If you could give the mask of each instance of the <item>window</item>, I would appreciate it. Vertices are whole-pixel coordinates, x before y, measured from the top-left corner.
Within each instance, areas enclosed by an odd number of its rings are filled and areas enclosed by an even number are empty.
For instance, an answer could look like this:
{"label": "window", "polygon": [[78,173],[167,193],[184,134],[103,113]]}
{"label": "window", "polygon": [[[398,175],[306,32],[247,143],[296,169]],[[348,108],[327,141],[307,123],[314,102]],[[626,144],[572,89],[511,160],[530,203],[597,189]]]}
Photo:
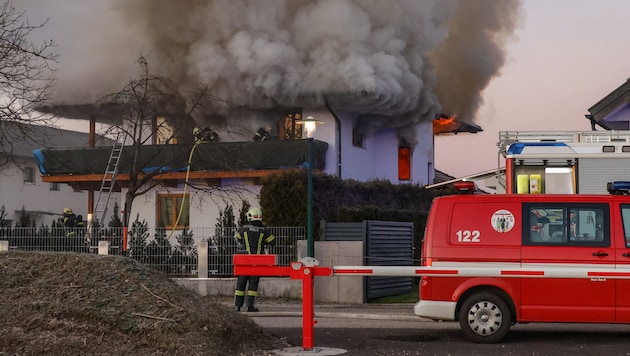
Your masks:
{"label": "window", "polygon": [[628,204],[622,204],[621,206],[621,210],[623,225],[626,244],[627,245],[625,246],[630,248],[630,205]]}
{"label": "window", "polygon": [[54,183],[50,183],[49,190],[52,191],[59,191],[60,189],[59,183],[53,182]]}
{"label": "window", "polygon": [[153,134],[152,138],[153,140],[153,144],[177,144],[177,139],[175,136],[175,132],[174,128],[170,124],[165,117],[156,117],[153,122]]}
{"label": "window", "polygon": [[189,226],[189,195],[177,194],[160,194],[158,197],[157,215],[158,213],[158,226],[168,228],[177,228],[182,229]]}
{"label": "window", "polygon": [[355,128],[353,128],[352,133],[352,143],[354,147],[364,148],[363,147],[363,143],[364,139],[363,135],[360,131]]}
{"label": "window", "polygon": [[398,179],[402,181],[411,180],[411,152],[410,148],[406,147],[398,147]]}
{"label": "window", "polygon": [[610,246],[609,219],[609,208],[607,204],[524,204],[523,214],[524,212],[523,245],[558,245],[581,246]]}
{"label": "window", "polygon": [[287,115],[284,120],[283,125],[281,125],[281,133],[277,136],[281,139],[290,140],[302,139],[302,125],[295,122],[302,119],[301,113],[295,112],[297,113]]}
{"label": "window", "polygon": [[24,167],[22,171],[23,171],[23,179],[24,183],[35,183],[34,173],[34,169],[31,167]]}

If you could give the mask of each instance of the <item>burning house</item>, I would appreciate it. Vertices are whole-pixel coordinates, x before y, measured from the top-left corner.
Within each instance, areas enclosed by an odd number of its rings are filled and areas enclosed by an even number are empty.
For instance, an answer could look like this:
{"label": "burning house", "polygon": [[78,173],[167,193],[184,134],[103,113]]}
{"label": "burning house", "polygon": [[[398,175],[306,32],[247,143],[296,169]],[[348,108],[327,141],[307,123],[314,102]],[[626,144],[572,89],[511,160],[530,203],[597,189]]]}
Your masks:
{"label": "burning house", "polygon": [[[69,58],[81,58],[81,66],[75,60],[61,64],[54,105],[44,110],[66,117],[116,124],[128,114],[92,104],[106,93],[116,92],[131,75],[139,53],[146,53],[147,69],[169,80],[182,96],[203,83],[215,99],[211,110],[188,117],[169,117],[176,137],[168,151],[189,152],[194,144],[193,127],[212,128],[221,140],[196,147],[188,172],[186,161],[176,161],[158,179],[162,183],[133,206],[153,226],[164,224],[161,203],[182,195],[187,187],[241,187],[239,195],[256,202],[257,178],[279,170],[300,167],[305,162],[305,131],[299,119],[311,116],[322,122],[315,132],[317,170],[346,179],[365,181],[376,179],[424,185],[434,182],[433,136],[439,112],[457,113],[456,127],[449,132],[475,132],[481,129],[471,123],[481,102],[481,93],[504,63],[503,45],[515,28],[519,14],[520,1],[452,1],[379,2],[355,0],[235,1],[211,0],[192,2],[118,1],[117,11],[91,8],[100,5],[86,4],[84,13],[98,14],[106,28],[94,28],[84,43],[78,30],[74,35]],[[41,151],[43,180],[70,184],[79,189],[94,189],[101,182],[104,159],[96,150],[70,147],[72,161],[60,161],[53,150]],[[218,199],[191,194],[190,225],[207,224],[207,215],[216,216],[224,201],[237,200],[229,194]],[[156,154],[146,147],[147,169],[163,169],[164,153]],[[259,128],[271,128],[272,141],[254,142],[253,137]],[[149,129],[146,143],[160,143],[156,130]],[[124,194],[125,190],[124,168],[118,181]],[[216,207],[204,204],[211,199]],[[107,30],[115,24],[118,31]]]}

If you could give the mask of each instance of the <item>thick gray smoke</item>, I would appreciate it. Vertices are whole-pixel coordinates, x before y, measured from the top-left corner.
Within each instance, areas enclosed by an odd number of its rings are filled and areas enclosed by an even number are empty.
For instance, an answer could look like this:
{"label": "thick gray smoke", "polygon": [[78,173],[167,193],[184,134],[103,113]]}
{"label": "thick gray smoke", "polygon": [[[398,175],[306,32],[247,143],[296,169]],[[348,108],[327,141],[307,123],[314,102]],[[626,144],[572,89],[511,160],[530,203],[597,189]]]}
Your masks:
{"label": "thick gray smoke", "polygon": [[[183,91],[203,83],[209,84],[215,96],[225,99],[231,108],[309,107],[327,102],[337,111],[354,114],[363,127],[395,127],[403,129],[422,120],[432,119],[437,113],[456,114],[466,120],[471,120],[480,104],[482,91],[499,71],[504,62],[503,46],[514,30],[519,16],[520,0],[236,0],[206,0],[184,1],[160,0],[114,0],[111,8],[79,1],[65,0],[72,6],[62,6],[57,1],[50,20],[74,36],[70,42],[65,38],[55,38],[55,31],[47,34],[62,45],[57,100],[64,104],[84,103],[121,88],[137,68],[133,62],[141,55],[146,56],[153,70],[177,83]],[[44,0],[23,0],[40,6],[53,7],[52,3]],[[79,18],[60,20],[66,11],[74,12]],[[85,27],[68,30],[67,26],[78,23]]]}

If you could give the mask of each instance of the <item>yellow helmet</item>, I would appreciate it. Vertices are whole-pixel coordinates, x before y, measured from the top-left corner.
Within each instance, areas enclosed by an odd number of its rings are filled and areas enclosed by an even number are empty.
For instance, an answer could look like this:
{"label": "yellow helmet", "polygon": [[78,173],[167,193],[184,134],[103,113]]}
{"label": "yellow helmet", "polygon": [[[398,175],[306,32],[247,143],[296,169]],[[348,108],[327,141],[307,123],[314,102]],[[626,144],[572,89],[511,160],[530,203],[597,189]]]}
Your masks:
{"label": "yellow helmet", "polygon": [[258,220],[258,221],[262,220],[262,214],[259,208],[255,207],[253,207],[249,209],[246,215],[247,215],[247,220],[251,222],[252,221]]}
{"label": "yellow helmet", "polygon": [[64,214],[71,214],[73,213],[71,208],[64,208],[63,211]]}

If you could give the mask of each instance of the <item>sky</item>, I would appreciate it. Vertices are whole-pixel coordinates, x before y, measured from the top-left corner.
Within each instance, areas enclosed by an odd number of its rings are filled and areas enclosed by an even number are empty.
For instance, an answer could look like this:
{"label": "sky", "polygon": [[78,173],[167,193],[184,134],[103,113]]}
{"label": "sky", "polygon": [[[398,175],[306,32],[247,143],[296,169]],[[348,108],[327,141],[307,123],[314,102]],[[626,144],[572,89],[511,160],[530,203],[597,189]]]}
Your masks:
{"label": "sky", "polygon": [[[241,0],[206,0],[189,3],[181,2],[144,0],[57,0],[15,0],[14,5],[27,9],[28,19],[37,22],[48,19],[43,35],[55,39],[63,56],[58,91],[66,97],[89,101],[103,95],[93,90],[100,86],[111,92],[125,84],[138,50],[161,54],[162,69],[184,83],[203,78],[226,92],[231,89],[246,94],[241,101],[258,100],[263,92],[268,102],[289,100],[293,90],[309,90],[299,85],[279,85],[278,78],[311,84],[316,79],[322,88],[350,90],[374,89],[374,98],[388,97],[377,106],[358,103],[367,113],[382,113],[383,108],[411,108],[411,112],[424,111],[424,120],[437,110],[434,91],[429,90],[432,75],[448,79],[440,82],[441,104],[445,113],[469,96],[458,91],[459,87],[475,92],[462,115],[484,129],[478,134],[441,135],[435,138],[435,168],[456,177],[494,169],[500,165],[497,144],[499,131],[590,130],[590,123],[584,116],[588,108],[619,86],[630,76],[630,49],[627,45],[627,15],[630,11],[630,0],[522,0],[522,8],[515,30],[512,7],[518,0],[400,0],[396,2],[361,0],[305,0],[301,1],[263,0],[248,3]],[[434,59],[436,71],[432,74],[424,58],[407,56],[403,44],[418,48],[418,53],[430,53],[444,39],[446,28],[456,22],[467,27],[439,61]],[[462,67],[458,57],[473,61],[485,74],[481,81],[468,85],[458,71]],[[512,32],[501,52],[495,50],[477,34]],[[222,80],[222,75],[233,73],[238,66],[242,80]],[[357,7],[369,4],[370,10],[355,17]],[[423,97],[419,102],[409,94],[419,88]],[[454,14],[454,2],[468,8]],[[316,68],[327,63],[326,70],[307,72],[300,71]],[[410,121],[403,119],[390,122],[402,127]],[[494,27],[486,32],[484,22]],[[392,26],[378,28],[384,21]],[[214,11],[206,11],[204,6],[213,6]],[[391,23],[392,11],[398,20]],[[383,63],[396,63],[389,68]],[[287,73],[286,68],[298,69]]]}
{"label": "sky", "polygon": [[630,76],[630,48],[628,44],[628,34],[627,15],[630,11],[630,1],[624,0],[524,0],[522,21],[507,49],[507,59],[500,75],[492,80],[482,95],[484,101],[473,121],[485,131],[475,134],[442,135],[435,138],[435,168],[457,178],[497,168],[499,164],[497,143],[500,131],[591,131],[590,122],[584,117],[590,107],[625,82]]}

